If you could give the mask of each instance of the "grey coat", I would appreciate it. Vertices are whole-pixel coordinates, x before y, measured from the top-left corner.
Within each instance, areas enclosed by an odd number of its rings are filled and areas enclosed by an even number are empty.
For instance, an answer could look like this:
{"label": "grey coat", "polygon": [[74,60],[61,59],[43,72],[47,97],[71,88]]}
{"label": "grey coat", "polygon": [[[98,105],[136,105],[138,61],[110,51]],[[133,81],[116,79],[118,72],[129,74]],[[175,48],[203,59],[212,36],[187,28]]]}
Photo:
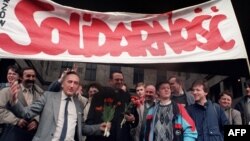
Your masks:
{"label": "grey coat", "polygon": [[[45,92],[43,96],[38,100],[32,103],[32,105],[26,108],[24,108],[22,104],[18,102],[14,105],[10,106],[10,109],[16,114],[26,119],[30,119],[37,115],[40,115],[40,120],[39,124],[38,129],[33,139],[33,141],[51,141],[54,135],[56,128],[58,117],[62,92]],[[99,129],[99,125],[84,125],[83,121],[83,108],[80,103],[77,97],[73,97],[76,108],[77,114],[77,122],[75,134],[75,140],[80,141],[82,140],[82,135],[83,133],[89,135],[97,134],[101,134],[101,132]]]}
{"label": "grey coat", "polygon": [[[18,117],[6,108],[5,105],[9,102],[11,94],[10,93],[9,87],[5,87],[7,88],[3,88],[0,92],[0,124],[10,124],[15,125],[19,119],[19,117]],[[34,101],[40,98],[40,97],[43,93],[43,91],[39,86],[35,85],[34,85],[33,92],[33,101]],[[18,99],[20,102],[24,107],[28,106],[22,91],[20,91],[18,95]],[[36,116],[35,118],[39,123],[39,116]]]}
{"label": "grey coat", "polygon": [[229,121],[229,124],[232,125],[242,125],[241,113],[237,110],[232,108],[227,109],[225,110],[225,114]]}

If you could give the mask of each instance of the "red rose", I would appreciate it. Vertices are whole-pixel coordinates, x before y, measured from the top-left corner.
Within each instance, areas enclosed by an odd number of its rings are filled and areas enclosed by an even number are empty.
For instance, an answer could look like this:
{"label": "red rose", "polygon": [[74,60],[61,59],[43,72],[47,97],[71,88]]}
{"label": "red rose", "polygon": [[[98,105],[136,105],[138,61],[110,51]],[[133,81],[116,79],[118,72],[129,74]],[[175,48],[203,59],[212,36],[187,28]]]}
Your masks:
{"label": "red rose", "polygon": [[182,125],[180,124],[176,124],[173,126],[177,129],[182,129]]}
{"label": "red rose", "polygon": [[94,110],[99,111],[103,111],[103,107],[102,106],[98,106],[94,108],[96,109]]}
{"label": "red rose", "polygon": [[146,118],[148,120],[152,120],[153,119],[153,115],[147,115]]}
{"label": "red rose", "polygon": [[114,100],[111,98],[106,98],[105,97],[104,102],[108,104],[112,104]]}

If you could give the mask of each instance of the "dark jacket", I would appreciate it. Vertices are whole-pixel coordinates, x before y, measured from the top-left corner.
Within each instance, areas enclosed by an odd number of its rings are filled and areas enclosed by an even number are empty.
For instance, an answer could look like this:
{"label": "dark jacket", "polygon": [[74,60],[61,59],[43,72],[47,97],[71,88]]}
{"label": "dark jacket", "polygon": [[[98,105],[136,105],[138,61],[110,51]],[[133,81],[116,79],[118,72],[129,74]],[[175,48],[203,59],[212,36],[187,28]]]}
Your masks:
{"label": "dark jacket", "polygon": [[113,99],[114,100],[113,104],[117,106],[116,107],[114,117],[111,122],[112,124],[109,137],[97,136],[87,136],[87,141],[131,141],[132,137],[130,136],[130,132],[131,128],[133,128],[137,126],[139,118],[136,108],[131,109],[131,113],[135,116],[135,120],[136,119],[134,123],[128,122],[125,123],[122,128],[121,128],[120,124],[124,116],[123,114],[125,107],[130,101],[130,94],[125,92],[122,90],[115,90],[112,88],[108,87],[104,87],[102,93],[96,93],[92,99],[91,105],[89,111],[88,117],[86,121],[86,124],[95,124],[103,122],[102,117],[103,108],[104,104],[104,99],[109,98]]}
{"label": "dark jacket", "polygon": [[55,81],[53,81],[50,85],[49,84],[48,91],[55,92],[59,92],[61,89],[61,83],[57,80]]}
{"label": "dark jacket", "polygon": [[250,119],[250,117],[246,117],[248,116],[245,114],[247,110],[245,105],[248,99],[248,98],[249,97],[245,96],[241,98],[239,102],[235,105],[235,109],[239,111],[240,111],[242,120],[242,124],[245,125],[249,125]]}
{"label": "dark jacket", "polygon": [[209,99],[205,105],[206,106],[202,106],[200,105],[195,103],[187,107],[187,110],[189,114],[193,119],[196,125],[196,126],[198,133],[198,137],[197,141],[223,141],[224,139],[224,131],[223,126],[227,124],[228,124],[228,120],[224,112],[224,111],[218,104],[214,103],[212,103]]}

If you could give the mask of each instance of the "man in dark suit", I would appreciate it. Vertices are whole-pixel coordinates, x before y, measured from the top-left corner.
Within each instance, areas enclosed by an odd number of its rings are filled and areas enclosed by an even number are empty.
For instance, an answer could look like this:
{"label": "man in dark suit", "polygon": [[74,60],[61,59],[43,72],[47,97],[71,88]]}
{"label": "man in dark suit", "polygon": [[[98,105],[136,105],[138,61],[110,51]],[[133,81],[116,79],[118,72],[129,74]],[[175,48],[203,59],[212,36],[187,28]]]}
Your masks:
{"label": "man in dark suit", "polygon": [[[62,92],[45,92],[43,96],[38,100],[32,103],[28,108],[24,108],[22,104],[17,100],[19,88],[17,84],[12,85],[11,88],[12,99],[9,104],[9,108],[17,115],[26,119],[30,119],[37,115],[41,115],[40,118],[40,123],[37,131],[32,141],[56,141],[60,140],[81,141],[82,139],[82,134],[92,135],[93,134],[102,134],[105,128],[110,128],[110,124],[103,123],[96,125],[85,125],[83,122],[83,108],[80,103],[78,98],[75,95],[80,83],[80,79],[77,73],[71,71],[66,74],[62,81]],[[66,107],[69,109],[71,110],[67,110]]]}
{"label": "man in dark suit", "polygon": [[[103,107],[104,107],[105,101],[105,99],[110,99],[112,100],[112,104],[116,106],[114,116],[111,122],[112,124],[109,137],[97,136],[87,136],[87,141],[132,141],[132,138],[130,134],[131,128],[133,128],[137,126],[139,118],[138,113],[136,109],[136,107],[131,108],[129,113],[124,113],[126,105],[130,104],[130,94],[121,89],[124,83],[124,80],[123,75],[121,71],[115,71],[111,73],[110,78],[110,86],[112,87],[104,87],[101,92],[98,93],[94,95],[89,111],[88,117],[87,118],[86,123],[91,124],[95,124],[103,122],[102,118],[103,114],[102,106]],[[124,117],[127,121],[121,126],[122,121]]]}

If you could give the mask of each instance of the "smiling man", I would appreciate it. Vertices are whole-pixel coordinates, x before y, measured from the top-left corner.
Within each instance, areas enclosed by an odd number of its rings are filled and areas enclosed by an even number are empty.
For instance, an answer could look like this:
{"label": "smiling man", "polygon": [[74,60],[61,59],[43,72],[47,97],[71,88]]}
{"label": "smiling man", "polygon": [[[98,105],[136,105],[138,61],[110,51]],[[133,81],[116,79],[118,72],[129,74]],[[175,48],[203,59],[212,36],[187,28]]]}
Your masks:
{"label": "smiling man", "polygon": [[194,97],[196,103],[189,106],[187,106],[187,110],[191,117],[194,121],[198,132],[198,136],[197,141],[223,141],[224,139],[224,133],[223,126],[227,124],[228,124],[228,120],[225,114],[223,109],[216,103],[212,103],[212,101],[208,100],[207,97],[209,90],[208,84],[207,84],[206,80],[197,80],[193,82],[192,87],[192,93]]}

